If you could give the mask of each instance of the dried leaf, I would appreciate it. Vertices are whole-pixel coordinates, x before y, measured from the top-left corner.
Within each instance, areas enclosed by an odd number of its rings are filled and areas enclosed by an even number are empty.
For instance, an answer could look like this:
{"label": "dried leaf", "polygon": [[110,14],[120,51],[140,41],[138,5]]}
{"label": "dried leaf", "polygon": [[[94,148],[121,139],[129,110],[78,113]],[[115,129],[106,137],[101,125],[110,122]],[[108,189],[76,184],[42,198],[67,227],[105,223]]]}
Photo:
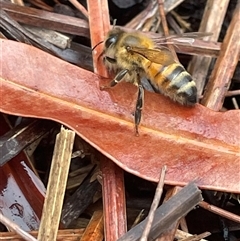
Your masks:
{"label": "dried leaf", "polygon": [[127,171],[146,179],[157,182],[162,165],[167,165],[168,169],[165,182],[174,185],[183,185],[195,178],[198,185],[203,188],[233,192],[240,192],[239,174],[240,166],[240,112],[236,110],[221,113],[212,111],[200,105],[193,108],[183,107],[158,94],[146,93],[142,124],[140,128],[140,138],[134,135],[133,117],[131,113],[135,107],[137,88],[127,83],[122,83],[108,91],[99,91],[99,78],[92,73],[74,66],[30,46],[6,40],[1,40],[1,47],[2,51],[1,58],[2,71],[1,76],[1,89],[0,110],[6,113],[23,116],[28,116],[55,120],[65,124],[76,131],[80,136],[101,152]]}

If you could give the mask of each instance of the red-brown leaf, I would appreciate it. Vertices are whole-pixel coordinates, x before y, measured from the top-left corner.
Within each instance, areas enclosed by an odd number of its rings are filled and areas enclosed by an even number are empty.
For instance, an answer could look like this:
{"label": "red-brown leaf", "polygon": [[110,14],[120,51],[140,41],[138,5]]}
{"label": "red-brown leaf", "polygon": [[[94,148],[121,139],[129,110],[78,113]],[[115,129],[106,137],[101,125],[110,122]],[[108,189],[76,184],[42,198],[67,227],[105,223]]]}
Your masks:
{"label": "red-brown leaf", "polygon": [[135,107],[136,95],[136,88],[130,84],[122,83],[108,91],[99,91],[99,78],[92,73],[74,66],[30,46],[6,40],[1,40],[1,66],[2,64],[0,110],[6,113],[23,116],[52,119],[65,124],[76,131],[79,135],[125,170],[148,180],[157,181],[162,166],[167,165],[168,169],[166,177],[166,183],[176,185],[183,185],[191,180],[196,179],[199,186],[203,188],[235,192],[240,192],[240,124],[240,112],[236,110],[223,113],[214,112],[200,105],[190,108],[179,106],[161,95],[152,93],[146,93],[142,124],[140,128],[140,137],[135,137],[132,113]]}

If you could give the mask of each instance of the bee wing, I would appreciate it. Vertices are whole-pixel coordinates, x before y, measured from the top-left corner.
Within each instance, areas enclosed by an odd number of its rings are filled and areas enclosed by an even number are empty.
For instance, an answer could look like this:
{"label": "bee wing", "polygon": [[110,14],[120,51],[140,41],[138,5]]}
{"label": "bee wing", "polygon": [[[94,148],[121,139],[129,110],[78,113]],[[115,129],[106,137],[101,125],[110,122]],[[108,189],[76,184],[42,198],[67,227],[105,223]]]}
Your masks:
{"label": "bee wing", "polygon": [[144,57],[152,62],[163,65],[169,65],[176,62],[175,61],[174,58],[171,52],[168,48],[162,46],[157,49],[151,49],[135,47],[131,47],[130,51],[131,51],[140,55]]}
{"label": "bee wing", "polygon": [[169,43],[169,42],[173,42],[173,44],[177,44],[179,43],[184,44],[188,44],[192,45],[195,41],[196,39],[200,39],[205,37],[210,36],[213,34],[211,33],[197,32],[193,32],[191,33],[187,33],[183,34],[180,36],[171,36],[167,38],[166,37],[166,42]]}
{"label": "bee wing", "polygon": [[211,34],[213,33],[205,32],[191,32],[187,33],[184,33],[180,35],[173,35],[166,37],[160,37],[160,38],[155,35],[153,38],[155,42],[159,45],[166,44],[171,44],[175,45],[180,44],[192,45],[194,43],[196,39],[200,39],[205,37],[213,35]]}

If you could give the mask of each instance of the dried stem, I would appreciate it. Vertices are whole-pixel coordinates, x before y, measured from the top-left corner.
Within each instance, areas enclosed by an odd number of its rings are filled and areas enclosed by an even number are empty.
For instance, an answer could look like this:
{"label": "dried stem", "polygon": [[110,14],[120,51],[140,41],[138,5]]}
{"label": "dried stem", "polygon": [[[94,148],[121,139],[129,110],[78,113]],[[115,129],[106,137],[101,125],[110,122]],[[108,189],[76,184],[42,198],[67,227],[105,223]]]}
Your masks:
{"label": "dried stem", "polygon": [[203,233],[198,235],[194,235],[183,239],[180,240],[182,241],[197,241],[201,240],[206,237],[210,236],[212,234],[209,232],[205,232]]}
{"label": "dried stem", "polygon": [[37,239],[36,239],[29,234],[23,230],[16,224],[12,222],[12,221],[5,217],[4,217],[2,213],[0,211],[0,222],[11,229],[12,230],[13,230],[23,238],[27,241],[37,241]]}
{"label": "dried stem", "polygon": [[240,223],[240,216],[224,210],[213,205],[211,205],[208,203],[204,201],[203,201],[199,203],[199,206],[211,212],[219,215],[235,222]]}
{"label": "dried stem", "polygon": [[166,170],[167,169],[165,165],[164,165],[161,171],[160,177],[156,191],[153,202],[152,203],[150,211],[148,216],[146,225],[141,238],[140,241],[147,241],[148,237],[152,224],[154,217],[155,212],[159,204],[160,199],[162,194],[164,182]]}
{"label": "dried stem", "polygon": [[[164,5],[163,0],[158,0],[159,4],[159,11],[162,23],[163,29],[165,36],[165,37],[169,36],[169,32],[167,23],[165,14],[164,9]],[[168,47],[171,51],[173,55],[175,60],[178,61],[178,58],[174,48],[173,45],[168,45]]]}
{"label": "dried stem", "polygon": [[240,95],[240,90],[231,90],[233,91],[228,91],[225,96],[226,97],[235,96],[236,95]]}
{"label": "dried stem", "polygon": [[84,15],[88,20],[89,15],[88,17],[88,13],[87,10],[83,7],[85,6],[83,6],[76,0],[68,0]]}

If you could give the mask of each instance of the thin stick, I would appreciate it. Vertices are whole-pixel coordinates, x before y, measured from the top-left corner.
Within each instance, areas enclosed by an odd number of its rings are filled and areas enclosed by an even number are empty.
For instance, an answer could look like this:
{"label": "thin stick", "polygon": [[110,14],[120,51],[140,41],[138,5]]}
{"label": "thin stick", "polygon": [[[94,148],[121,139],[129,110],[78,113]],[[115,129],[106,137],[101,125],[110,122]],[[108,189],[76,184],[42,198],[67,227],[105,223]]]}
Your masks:
{"label": "thin stick", "polygon": [[70,2],[85,16],[88,20],[88,11],[76,0],[69,0],[69,2]]}
{"label": "thin stick", "polygon": [[238,95],[240,95],[240,90],[230,90],[232,91],[228,91],[225,96],[226,97]]}
{"label": "thin stick", "polygon": [[[164,1],[162,0],[158,0],[159,6],[159,10],[160,16],[162,23],[162,25],[165,37],[169,36],[169,31],[167,23],[165,14],[164,9]],[[178,61],[178,58],[174,48],[173,45],[168,44],[168,47],[171,51],[173,55],[175,60]]]}
{"label": "thin stick", "polygon": [[209,232],[205,232],[203,233],[198,235],[194,235],[180,240],[183,241],[197,241],[202,240],[202,239],[207,237],[211,235],[211,233]]}
{"label": "thin stick", "polygon": [[216,214],[233,221],[239,223],[240,223],[240,216],[224,210],[213,205],[211,205],[208,203],[204,201],[201,201],[199,204],[199,206],[211,212]]}
{"label": "thin stick", "polygon": [[232,98],[232,102],[233,104],[235,109],[239,109],[239,106],[235,97]]}
{"label": "thin stick", "polygon": [[[187,238],[189,238],[193,239],[193,240],[190,241],[193,241],[194,240],[193,237],[194,239],[195,237],[195,241],[196,241],[196,236],[197,236],[198,240],[203,241],[207,241],[207,240],[203,238],[206,237],[212,234],[209,232],[205,232],[201,234],[197,235],[194,235],[187,233],[181,230],[177,229],[175,237],[176,240],[181,240],[181,241],[185,240],[186,241]],[[202,239],[199,239],[200,238]]]}
{"label": "thin stick", "polygon": [[150,209],[149,214],[147,218],[147,222],[141,238],[140,237],[140,241],[146,241],[148,240],[147,236],[148,237],[152,224],[154,217],[155,212],[159,204],[160,199],[162,194],[164,182],[166,170],[168,168],[164,165],[162,168],[159,181],[158,184],[154,198]]}
{"label": "thin stick", "polygon": [[13,230],[18,234],[24,239],[27,241],[37,241],[37,239],[36,239],[29,234],[23,230],[16,224],[12,222],[12,221],[5,217],[4,217],[2,213],[0,211],[0,222],[11,229],[12,230]]}

